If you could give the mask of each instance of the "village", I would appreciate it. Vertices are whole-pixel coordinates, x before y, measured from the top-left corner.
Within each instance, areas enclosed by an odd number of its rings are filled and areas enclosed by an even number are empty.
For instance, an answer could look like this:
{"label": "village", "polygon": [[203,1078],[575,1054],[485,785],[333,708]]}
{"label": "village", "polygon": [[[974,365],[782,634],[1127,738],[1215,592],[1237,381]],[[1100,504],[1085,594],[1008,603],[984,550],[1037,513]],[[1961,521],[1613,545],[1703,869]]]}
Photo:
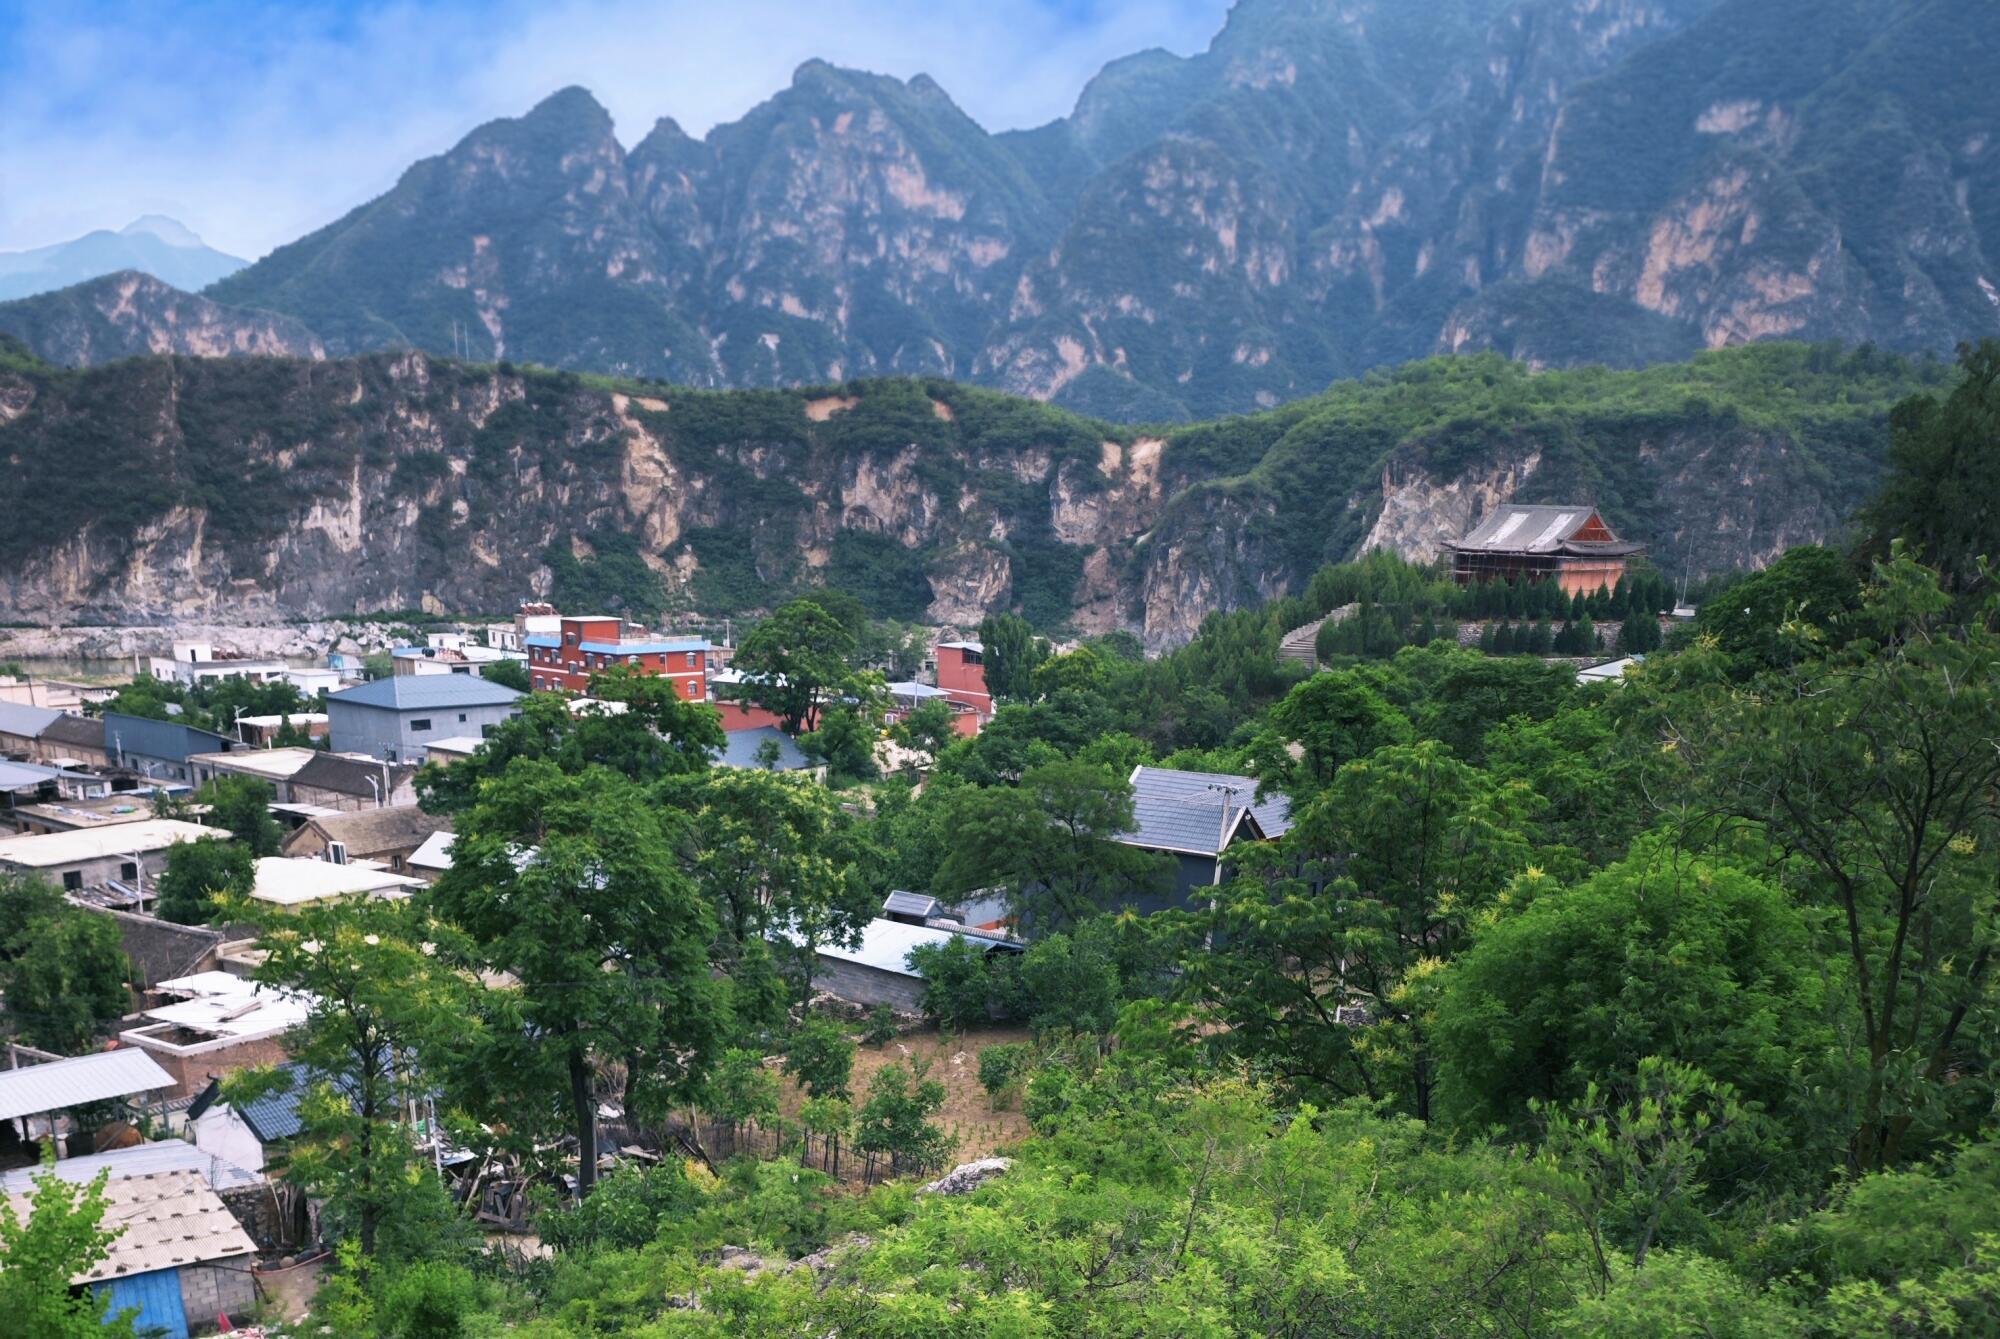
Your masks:
{"label": "village", "polygon": [[[946,634],[927,646],[917,676],[890,680],[873,667],[792,686],[777,664],[807,676],[807,646],[785,646],[776,662],[702,637],[649,632],[621,618],[524,603],[511,621],[427,633],[421,645],[393,646],[374,677],[360,655],[333,653],[323,667],[241,658],[206,642],[171,642],[128,683],[24,675],[0,683],[0,877],[58,892],[69,909],[113,927],[126,1002],[75,1032],[89,1044],[62,1053],[15,1039],[0,1077],[0,1189],[23,1197],[41,1160],[78,1185],[100,1175],[126,1231],[87,1276],[77,1279],[170,1337],[305,1311],[327,1252],[316,1198],[286,1172],[308,1092],[329,1078],[293,1055],[293,1041],[321,1001],[268,980],[270,926],[307,909],[354,901],[409,903],[453,870],[454,823],[427,791],[476,759],[534,695],[556,703],[569,719],[615,721],[640,703],[635,682],[711,712],[721,740],[704,761],[824,789],[842,763],[800,726],[865,702],[874,768],[915,781],[951,741],[975,739],[997,713],[983,642]],[[924,972],[965,952],[990,960],[1022,955],[1035,928],[1000,876],[968,893],[895,886],[844,934],[818,935],[804,965],[803,1008],[840,1020],[949,1077],[950,1153],[978,1168],[1024,1131],[1019,1119],[978,1094],[983,1047],[943,1029]],[[1256,777],[1137,762],[1126,773],[1130,820],[1108,840],[1164,871],[1126,904],[1138,914],[1203,905],[1243,845],[1278,841],[1293,825],[1290,799]],[[1591,507],[1502,507],[1452,548],[1446,572],[1459,587],[1506,591],[1547,590],[1554,609],[1621,590],[1636,546],[1618,539]],[[456,1143],[416,1075],[400,1075],[397,1099],[413,1148],[475,1222],[534,1250],[530,1188],[547,1172],[506,1154]],[[647,1123],[608,1099],[597,1107],[596,1172],[784,1140],[785,1119]],[[1314,670],[1331,633],[1367,612],[1351,601],[1287,632],[1277,650],[1292,674]],[[1613,683],[1643,657],[1598,639],[1565,642],[1578,684]],[[242,851],[234,903],[188,915],[188,881],[229,882],[210,850]],[[1455,631],[1452,642],[1491,650],[1500,618]],[[215,689],[242,700],[194,725],[192,704]],[[978,1040],[1001,1056],[1027,1035],[1003,1028]],[[265,1076],[264,1091],[233,1097],[242,1075]],[[1053,663],[1091,653],[1073,645],[1039,652]],[[848,1175],[875,1176],[872,1155],[848,1161]]]}

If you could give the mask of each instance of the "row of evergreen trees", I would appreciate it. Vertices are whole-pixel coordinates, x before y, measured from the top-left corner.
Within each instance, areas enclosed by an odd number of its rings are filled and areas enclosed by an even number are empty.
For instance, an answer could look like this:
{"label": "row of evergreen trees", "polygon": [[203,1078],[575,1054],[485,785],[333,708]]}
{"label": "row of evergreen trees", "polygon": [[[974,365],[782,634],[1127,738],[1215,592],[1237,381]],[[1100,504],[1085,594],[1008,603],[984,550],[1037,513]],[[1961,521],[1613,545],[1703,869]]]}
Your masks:
{"label": "row of evergreen trees", "polygon": [[1587,618],[1600,621],[1622,621],[1634,614],[1663,614],[1674,608],[1675,595],[1663,577],[1653,570],[1632,571],[1611,590],[1601,585],[1591,594],[1567,594],[1552,580],[1498,580],[1463,586],[1453,586],[1446,602],[1446,612],[1459,620],[1488,619],[1545,619],[1575,623]]}

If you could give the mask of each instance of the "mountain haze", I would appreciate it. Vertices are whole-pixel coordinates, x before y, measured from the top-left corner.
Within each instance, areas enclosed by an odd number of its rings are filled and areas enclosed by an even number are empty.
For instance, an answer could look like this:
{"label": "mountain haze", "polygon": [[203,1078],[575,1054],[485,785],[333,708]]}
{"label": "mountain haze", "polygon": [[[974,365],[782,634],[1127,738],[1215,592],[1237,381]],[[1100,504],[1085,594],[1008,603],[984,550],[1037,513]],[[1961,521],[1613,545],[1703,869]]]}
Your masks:
{"label": "mountain haze", "polygon": [[174,219],[147,214],[118,231],[98,230],[68,242],[20,252],[0,252],[0,302],[57,290],[121,271],[138,271],[182,290],[195,291],[243,268],[248,262],[207,247],[196,234]]}

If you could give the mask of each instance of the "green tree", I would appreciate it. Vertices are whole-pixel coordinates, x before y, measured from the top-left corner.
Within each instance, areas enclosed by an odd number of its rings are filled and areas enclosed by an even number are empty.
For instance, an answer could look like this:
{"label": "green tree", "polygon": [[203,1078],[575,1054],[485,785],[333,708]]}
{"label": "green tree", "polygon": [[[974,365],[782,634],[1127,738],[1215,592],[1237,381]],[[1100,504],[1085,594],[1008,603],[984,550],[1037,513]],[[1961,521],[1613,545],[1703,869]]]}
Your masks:
{"label": "green tree", "polygon": [[[1410,743],[1413,733],[1409,720],[1383,697],[1361,674],[1350,670],[1321,672],[1297,685],[1269,712],[1273,738],[1259,749],[1261,773],[1267,784],[1277,785],[1301,802],[1330,783],[1341,767],[1384,746]],[[1294,762],[1284,745],[1298,744],[1301,754]]]}
{"label": "green tree", "polygon": [[205,924],[215,915],[217,901],[248,897],[255,883],[255,858],[251,847],[217,838],[205,838],[176,844],[169,849],[166,866],[156,883],[155,915],[182,924]]}
{"label": "green tree", "polygon": [[843,704],[826,709],[820,718],[819,728],[800,737],[798,743],[803,752],[826,765],[831,781],[837,784],[849,784],[874,778],[880,772],[875,757],[876,733],[863,713],[851,706]]}
{"label": "green tree", "polygon": [[1119,843],[1115,837],[1134,828],[1132,787],[1124,777],[1083,763],[1055,761],[1028,768],[1018,786],[954,791],[949,826],[955,837],[938,872],[936,886],[954,893],[1004,885],[1024,919],[1047,931],[1166,888],[1172,871],[1166,858]]}
{"label": "green tree", "polygon": [[1685,766],[1700,802],[1753,826],[1773,851],[1785,853],[1781,876],[1812,904],[1831,910],[1828,950],[1838,955],[1862,1058],[1849,1159],[1856,1171],[1894,1165],[1929,1140],[1972,1131],[1986,1118],[1994,1089],[1979,1073],[1997,1041],[1984,1001],[1991,984],[2000,933],[1993,898],[1994,793],[2000,774],[2000,638],[1981,624],[1954,625],[1936,577],[1899,555],[1877,571],[1858,617],[1861,636],[1832,654],[1806,660],[1734,692],[1711,682],[1674,695],[1671,681],[1657,718],[1664,743]]}
{"label": "green tree", "polygon": [[808,1015],[794,1027],[786,1043],[784,1068],[786,1073],[796,1079],[810,1096],[816,1098],[847,1098],[857,1047],[845,1030],[833,1021],[818,1015]]}
{"label": "green tree", "polygon": [[902,746],[922,755],[931,762],[959,737],[954,727],[954,717],[948,705],[941,699],[931,699],[910,712],[895,726],[895,738]]}
{"label": "green tree", "polygon": [[943,943],[919,945],[908,952],[907,966],[923,978],[922,1007],[926,1017],[941,1028],[959,1033],[987,1022],[994,990],[987,947],[965,936],[955,936]]}
{"label": "green tree", "polygon": [[669,780],[657,790],[662,803],[688,820],[681,836],[682,864],[698,892],[713,909],[719,934],[711,960],[732,979],[739,1014],[775,1026],[784,1000],[778,977],[788,975],[796,982],[795,999],[810,998],[812,969],[820,946],[852,943],[881,906],[880,893],[870,885],[866,872],[878,859],[868,832],[827,790],[800,776],[719,767],[701,775]]}
{"label": "green tree", "polygon": [[817,729],[822,708],[850,676],[849,658],[857,648],[853,632],[813,600],[802,597],[785,604],[743,636],[732,665],[747,676],[744,691],[751,700],[780,716],[781,728],[790,735]]}
{"label": "green tree", "polygon": [[592,767],[608,768],[642,784],[705,771],[726,742],[717,713],[708,704],[683,700],[675,680],[619,668],[592,676],[589,689],[594,699],[622,704],[623,711],[573,710],[568,702],[558,694],[534,694],[518,701],[519,712],[495,728],[475,755],[446,767],[428,763],[416,776],[422,804],[433,813],[457,813],[474,803],[485,781],[502,773],[518,758],[547,760],[566,773],[579,774]]}
{"label": "green tree", "polygon": [[278,855],[284,831],[268,809],[276,798],[275,790],[270,784],[257,778],[235,774],[223,774],[211,779],[195,794],[195,804],[209,806],[209,817],[217,827],[228,830],[232,841],[247,848],[254,858]]}
{"label": "green tree", "polygon": [[478,671],[485,680],[513,689],[524,694],[532,691],[531,677],[525,661],[510,658],[485,662]]}
{"label": "green tree", "polygon": [[1108,941],[1111,927],[1102,918],[1081,923],[1070,933],[1055,933],[1031,945],[1021,959],[1018,975],[1022,999],[1032,1028],[1039,1035],[1057,1032],[1073,1032],[1100,1038],[1110,1035],[1123,1002],[1120,975]]}
{"label": "green tree", "polygon": [[1743,673],[1787,666],[1818,654],[1830,638],[1838,639],[1861,605],[1861,579],[1842,555],[1828,548],[1805,546],[1791,549],[1763,571],[1736,582],[1703,603],[1696,620],[1697,629],[1715,639]]}
{"label": "green tree", "polygon": [[1049,655],[1048,643],[1036,636],[1032,626],[1026,619],[1011,613],[1000,613],[983,619],[977,630],[987,691],[997,700],[1024,702],[1034,697],[1034,672]]}
{"label": "green tree", "polygon": [[1549,888],[1531,878],[1514,891],[1527,906],[1499,919],[1448,970],[1435,1018],[1442,1112],[1470,1130],[1511,1125],[1523,1132],[1529,1105],[1580,1101],[1592,1083],[1616,1101],[1635,1093],[1642,1060],[1668,1055],[1728,1084],[1776,1125],[1747,1157],[1747,1175],[1773,1184],[1773,1168],[1816,1173],[1839,1149],[1835,1122],[1808,1095],[1826,1087],[1825,1063],[1836,1042],[1827,1024],[1823,966],[1806,917],[1782,891],[1740,870],[1690,856],[1662,840],[1648,840],[1625,860],[1571,889]]}
{"label": "green tree", "polygon": [[1923,394],[1898,403],[1891,416],[1888,479],[1860,517],[1865,536],[1861,549],[1864,558],[1885,559],[1897,538],[1942,574],[1944,587],[1953,594],[1984,589],[1991,581],[1982,559],[2000,560],[2000,483],[1996,483],[1995,444],[2000,441],[2000,341],[1989,340],[1960,348],[1961,381],[1942,402]]}
{"label": "green tree", "polygon": [[[329,1224],[352,1229],[365,1263],[376,1257],[385,1228],[399,1234],[392,1256],[422,1255],[419,1235],[450,1215],[424,1214],[444,1199],[433,1174],[414,1149],[403,1119],[405,1102],[427,1092],[427,1065],[456,1043],[466,1023],[467,989],[459,977],[424,947],[438,935],[406,901],[340,900],[293,908],[267,927],[259,942],[266,955],[256,974],[259,982],[297,994],[310,1002],[305,1020],[287,1039],[289,1052],[306,1070],[314,1089],[301,1104],[302,1130],[292,1146],[290,1176],[325,1200]],[[239,1087],[235,1100],[244,1101],[259,1078]],[[290,1081],[289,1071],[279,1071],[273,1081]]]}
{"label": "green tree", "polygon": [[1188,997],[1229,1026],[1202,1036],[1211,1048],[1246,1057],[1287,1082],[1313,1091],[1379,1097],[1401,1092],[1418,1119],[1430,1119],[1434,1076],[1430,1024],[1438,967],[1462,948],[1478,920],[1533,854],[1528,833],[1534,799],[1518,783],[1502,783],[1456,759],[1436,741],[1387,747],[1343,768],[1330,788],[1304,809],[1282,841],[1245,849],[1210,910],[1191,915],[1189,942],[1213,947],[1187,952],[1182,985]]}
{"label": "green tree", "polygon": [[69,1055],[89,1050],[106,1025],[125,1015],[131,1002],[127,982],[132,973],[117,926],[109,918],[58,902],[54,909],[33,916],[0,953],[0,994],[4,994],[7,1017],[28,1044]]}
{"label": "green tree", "polygon": [[952,1140],[929,1119],[942,1110],[947,1094],[944,1084],[927,1076],[928,1064],[915,1061],[892,1063],[878,1070],[871,1083],[868,1099],[856,1114],[855,1146],[865,1154],[886,1158],[893,1170],[900,1172],[930,1172],[940,1167],[949,1151]]}
{"label": "green tree", "polygon": [[71,1282],[106,1259],[109,1246],[123,1233],[123,1226],[107,1227],[106,1170],[86,1185],[70,1184],[47,1167],[34,1178],[25,1217],[14,1199],[0,1195],[0,1312],[10,1333],[44,1339],[134,1339],[133,1312],[110,1313],[108,1299],[88,1288],[74,1289]]}
{"label": "green tree", "polygon": [[517,1129],[545,1130],[562,1110],[577,1141],[579,1194],[587,1197],[597,1174],[595,1071],[606,1062],[625,1064],[627,1110],[687,1095],[708,1067],[724,1025],[725,999],[708,965],[717,930],[714,911],[674,856],[686,836],[685,820],[650,803],[644,790],[618,773],[596,768],[571,776],[546,760],[518,759],[484,783],[474,804],[458,817],[451,869],[428,890],[431,902],[443,918],[465,931],[467,965],[516,977],[520,985],[489,1002],[504,1017],[518,1012],[521,1028],[495,1028],[482,1067],[506,1078],[504,1090],[485,1094]]}

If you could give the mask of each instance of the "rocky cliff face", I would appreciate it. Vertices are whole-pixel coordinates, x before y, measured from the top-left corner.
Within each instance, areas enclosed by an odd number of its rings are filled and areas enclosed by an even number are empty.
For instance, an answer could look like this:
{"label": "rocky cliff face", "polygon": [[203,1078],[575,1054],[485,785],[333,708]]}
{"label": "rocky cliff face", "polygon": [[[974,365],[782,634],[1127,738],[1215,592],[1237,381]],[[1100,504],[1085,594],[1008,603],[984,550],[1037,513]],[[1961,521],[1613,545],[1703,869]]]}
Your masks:
{"label": "rocky cliff face", "polygon": [[570,88],[410,169],[390,193],[209,289],[198,341],[176,342],[177,323],[123,312],[92,337],[0,308],[0,320],[56,362],[88,363],[139,349],[311,352],[311,337],[272,329],[264,310],[296,318],[335,355],[408,347],[714,387],[807,385],[897,372],[969,379],[1117,420],[1170,421],[1276,405],[1346,376],[1440,351],[1501,350],[1541,366],[1646,364],[1777,336],[1939,351],[2000,326],[2000,38],[1949,0],[1240,0],[1209,50],[1189,59],[1152,51],[1112,64],[1086,87],[1071,116],[1030,132],[988,135],[926,77],[905,82],[810,62],[769,102],[698,140],[663,120],[628,150],[589,93]]}
{"label": "rocky cliff face", "polygon": [[1944,373],[1894,358],[1774,345],[1641,373],[1527,373],[1494,357],[1423,364],[1262,415],[1149,435],[944,380],[895,379],[790,393],[603,389],[566,373],[503,373],[405,352],[326,361],[152,357],[66,373],[1,360],[0,620],[40,623],[266,622],[405,609],[505,612],[524,598],[646,601],[702,615],[755,612],[795,590],[838,585],[886,616],[965,626],[1003,607],[1090,633],[1126,627],[1156,648],[1186,640],[1205,616],[1292,589],[1321,564],[1378,546],[1425,558],[1503,499],[1594,502],[1674,573],[1746,565],[1834,531],[1877,474],[1886,406]]}
{"label": "rocky cliff face", "polygon": [[87,366],[144,354],[180,354],[205,357],[252,356],[322,358],[326,352],[322,343],[301,321],[272,313],[237,309],[179,290],[151,276],[125,270],[54,292],[0,304],[0,334],[12,335],[45,359],[64,366]]}

